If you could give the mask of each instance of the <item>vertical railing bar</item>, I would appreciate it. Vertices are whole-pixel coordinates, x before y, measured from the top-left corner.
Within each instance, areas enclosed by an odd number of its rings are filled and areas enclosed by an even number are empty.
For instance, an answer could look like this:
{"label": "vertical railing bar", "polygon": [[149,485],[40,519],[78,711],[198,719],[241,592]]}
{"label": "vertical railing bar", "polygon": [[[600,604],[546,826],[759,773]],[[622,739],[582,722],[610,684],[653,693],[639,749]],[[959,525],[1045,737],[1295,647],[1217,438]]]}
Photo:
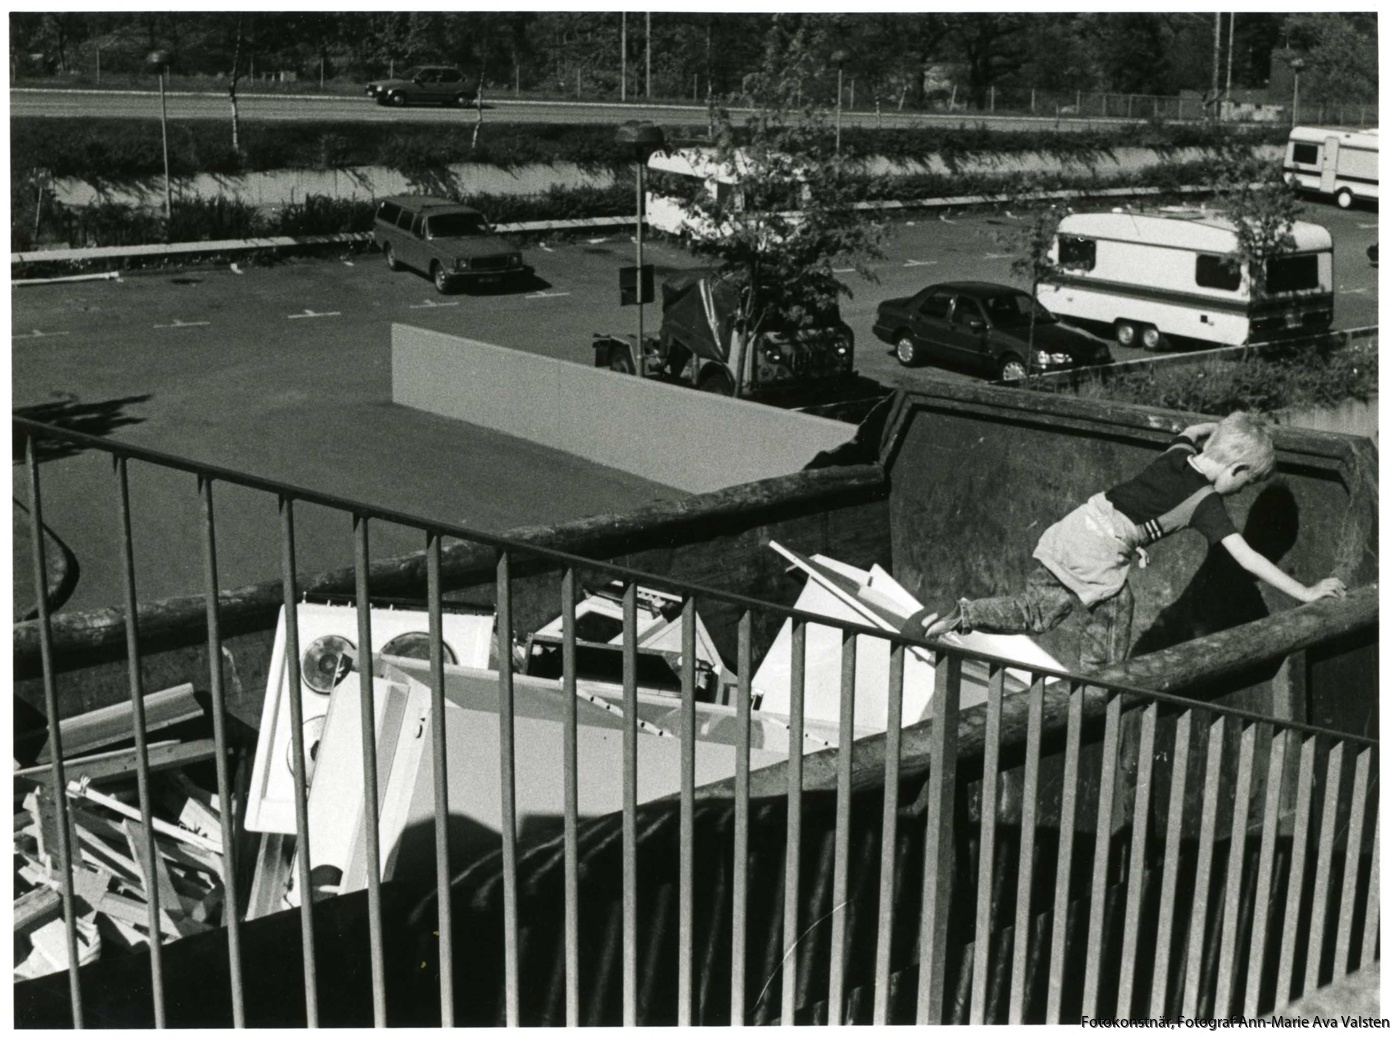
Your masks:
{"label": "vertical railing bar", "polygon": [[746,998],[746,963],[749,819],[752,654],[753,620],[751,611],[745,610],[740,617],[737,648],[738,684],[735,793],[735,828],[733,874],[733,918],[731,940],[731,1026],[744,1025]]}
{"label": "vertical railing bar", "polygon": [[982,1026],[986,1020],[986,1002],[989,953],[993,942],[992,921],[992,895],[997,807],[997,794],[1002,706],[1005,690],[1005,670],[1002,665],[990,665],[984,729],[983,766],[981,790],[980,825],[972,975],[969,1021],[972,1026]]}
{"label": "vertical railing bar", "polygon": [[840,687],[837,787],[833,866],[832,925],[828,985],[827,1020],[829,1025],[839,1025],[843,1020],[847,942],[852,753],[856,671],[857,639],[854,634],[843,630]]}
{"label": "vertical railing bar", "polygon": [[1357,879],[1365,813],[1367,800],[1372,749],[1364,747],[1356,754],[1351,797],[1350,818],[1341,892],[1332,979],[1334,984],[1340,982],[1347,973],[1357,891]]}
{"label": "vertical railing bar", "polygon": [[299,910],[302,940],[304,986],[308,1028],[319,1026],[319,1007],[313,924],[313,905],[310,875],[310,846],[307,795],[306,763],[302,721],[303,715],[300,663],[295,545],[294,504],[290,498],[279,497],[282,533],[282,558],[285,641],[284,645],[294,782],[294,810],[296,826],[296,865],[298,889],[303,896]]}
{"label": "vertical railing bar", "polygon": [[880,868],[877,916],[877,933],[873,1022],[875,1026],[887,1025],[890,1017],[889,1009],[894,911],[895,868],[902,732],[904,671],[906,647],[891,642],[889,656],[889,674],[882,812]]}
{"label": "vertical railing bar", "polygon": [[449,795],[447,749],[447,733],[442,614],[441,534],[429,533],[427,537],[427,586],[429,626],[429,660],[431,692],[432,765],[434,788],[435,867],[438,910],[438,951],[441,1024],[445,1029],[455,1025],[453,945],[451,906],[451,874],[449,840]]}
{"label": "vertical railing bar", "polygon": [[1094,855],[1092,873],[1082,1015],[1093,1017],[1097,1014],[1104,937],[1103,932],[1106,908],[1108,856],[1112,829],[1112,815],[1116,790],[1122,707],[1122,695],[1114,694],[1106,703]]}
{"label": "vertical railing bar", "polygon": [[1173,949],[1173,928],[1180,861],[1180,846],[1194,711],[1189,709],[1178,715],[1172,765],[1159,911],[1157,946],[1153,970],[1149,1017],[1160,1019],[1165,1016]]}
{"label": "vertical railing bar", "polygon": [[211,480],[201,473],[198,478],[203,536],[211,707],[215,754],[216,790],[219,797],[225,910],[223,918],[227,934],[233,1026],[239,1028],[245,1027],[245,1015],[241,953],[241,930],[237,912],[237,876],[232,788],[227,763],[228,748],[225,722],[226,702],[223,678],[223,656],[219,616],[219,593],[215,525]]}
{"label": "vertical railing bar", "polygon": [[364,810],[363,836],[367,889],[372,1004],[376,1028],[387,1026],[384,986],[383,934],[380,892],[381,871],[379,829],[380,807],[376,745],[371,612],[368,585],[369,558],[368,537],[368,518],[355,513],[352,517],[352,533],[354,538],[355,590],[359,643],[357,654],[360,692],[361,745]]}
{"label": "vertical railing bar", "polygon": [[1126,893],[1126,904],[1123,934],[1117,1015],[1121,1020],[1131,1017],[1140,918],[1142,910],[1143,886],[1148,835],[1151,830],[1151,794],[1154,750],[1158,705],[1154,702],[1144,707],[1140,714],[1139,748],[1135,780],[1136,786]]}
{"label": "vertical railing bar", "polygon": [[1281,936],[1278,975],[1275,991],[1275,1008],[1281,1008],[1290,1003],[1298,926],[1310,834],[1311,809],[1317,739],[1309,736],[1300,745],[1294,808],[1293,834],[1285,912],[1282,921],[1283,931]]}
{"label": "vertical railing bar", "polygon": [[806,622],[794,619],[792,625],[790,685],[789,744],[787,770],[787,812],[783,947],[784,957],[781,1025],[794,1026],[798,973],[798,952],[800,901],[800,858],[802,823],[802,795],[805,737],[805,702]]}
{"label": "vertical railing bar", "polygon": [[690,1026],[693,1018],[694,868],[695,845],[694,840],[696,716],[696,693],[695,689],[697,604],[693,595],[684,599],[682,610],[683,677],[682,682],[680,836],[679,913],[678,1026]]}
{"label": "vertical railing bar", "polygon": [[1364,915],[1363,937],[1360,955],[1360,966],[1364,967],[1379,959],[1378,940],[1380,911],[1379,902],[1379,891],[1380,818],[1378,809],[1372,839],[1372,856]]}
{"label": "vertical railing bar", "polygon": [[1009,1025],[1019,1025],[1024,1022],[1026,1011],[1026,978],[1032,918],[1031,903],[1038,803],[1038,787],[1044,707],[1045,676],[1035,674],[1027,696],[1028,702],[1018,863],[1016,907],[1010,987]]}
{"label": "vertical railing bar", "polygon": [[509,549],[498,550],[497,571],[497,655],[499,674],[499,738],[502,841],[502,886],[504,941],[504,1007],[507,1027],[519,1027],[519,945],[517,889],[517,855],[514,726],[514,675],[512,638],[513,616],[510,557]]}
{"label": "vertical railing bar", "polygon": [[71,1016],[74,1028],[82,1029],[83,1018],[73,871],[72,829],[66,793],[67,787],[53,656],[52,632],[47,593],[48,581],[43,542],[44,525],[40,491],[40,482],[34,432],[25,432],[25,457],[29,488],[32,558],[46,721],[51,752],[51,793],[57,816],[60,867],[62,872],[61,892],[67,951]]}
{"label": "vertical railing bar", "polygon": [[1071,683],[1068,705],[1059,831],[1048,974],[1046,1024],[1056,1024],[1060,1022],[1068,927],[1068,910],[1073,847],[1076,823],[1084,696],[1084,687],[1078,683]]}
{"label": "vertical railing bar", "polygon": [[1187,1018],[1195,1018],[1199,1012],[1200,989],[1204,970],[1203,961],[1218,814],[1224,743],[1225,717],[1219,717],[1211,724],[1208,736],[1206,767],[1199,829],[1197,862],[1193,887],[1193,904],[1188,936],[1183,999],[1181,1015]]}
{"label": "vertical railing bar", "polygon": [[1263,970],[1264,953],[1268,948],[1268,931],[1271,893],[1273,885],[1273,861],[1276,847],[1280,798],[1289,735],[1287,730],[1280,730],[1270,743],[1268,771],[1268,786],[1265,792],[1264,818],[1261,825],[1260,850],[1256,876],[1254,914],[1248,948],[1249,961],[1247,970],[1244,1010],[1245,1017],[1258,1017]]}
{"label": "vertical railing bar", "polygon": [[1242,729],[1235,785],[1231,841],[1223,899],[1223,926],[1214,1002],[1214,1019],[1228,1018],[1234,986],[1241,897],[1254,756],[1259,733],[1259,724],[1251,724]]}
{"label": "vertical railing bar", "polygon": [[957,727],[962,675],[962,658],[956,653],[942,649],[935,658],[935,693],[932,700],[929,730],[929,770],[923,887],[921,897],[919,948],[920,960],[917,995],[916,1020],[917,1025],[941,1024],[944,1018],[943,1005],[947,957],[947,920],[953,868],[953,808],[956,774]]}
{"label": "vertical railing bar", "polygon": [[[562,737],[564,766],[564,854],[566,1026],[576,1028],[580,1024],[578,841],[579,812],[578,807],[578,730],[576,618],[577,604],[576,571],[571,567],[566,567],[561,578],[562,686],[564,716]],[[683,872],[681,878],[683,886],[688,880]]]}
{"label": "vertical railing bar", "polygon": [[623,983],[622,1022],[624,1027],[637,1025],[637,860],[637,744],[637,625],[636,614],[637,586],[635,582],[628,582],[623,599],[623,770],[622,859],[623,881],[622,904],[622,977]]}
{"label": "vertical railing bar", "polygon": [[140,844],[144,872],[155,1027],[164,1028],[166,1021],[164,986],[160,896],[155,881],[157,857],[150,790],[146,721],[140,668],[134,552],[130,512],[130,495],[126,456],[114,456],[118,485],[120,538],[128,681],[132,706],[137,770],[138,796],[143,834]]}
{"label": "vertical railing bar", "polygon": [[1346,747],[1344,743],[1338,741],[1329,752],[1327,774],[1322,802],[1322,812],[1318,840],[1318,852],[1306,963],[1305,979],[1302,994],[1306,996],[1316,990],[1319,984],[1327,905],[1330,888],[1332,863],[1335,850],[1336,823],[1340,785],[1340,778]]}

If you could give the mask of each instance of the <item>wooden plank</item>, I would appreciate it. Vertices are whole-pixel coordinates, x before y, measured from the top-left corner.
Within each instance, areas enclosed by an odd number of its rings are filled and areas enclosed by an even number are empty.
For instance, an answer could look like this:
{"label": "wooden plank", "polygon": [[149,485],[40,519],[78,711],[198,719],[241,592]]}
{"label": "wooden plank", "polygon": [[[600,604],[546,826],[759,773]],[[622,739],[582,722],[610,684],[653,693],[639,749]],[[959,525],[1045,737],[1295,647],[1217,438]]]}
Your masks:
{"label": "wooden plank", "polygon": [[1309,736],[1300,746],[1295,795],[1291,854],[1286,901],[1279,950],[1278,977],[1275,988],[1275,1008],[1282,1008],[1291,1002],[1296,947],[1306,862],[1310,837],[1311,812],[1317,738]]}
{"label": "wooden plank", "polygon": [[1197,864],[1193,886],[1193,905],[1189,928],[1184,977],[1184,993],[1181,1014],[1188,1019],[1197,1017],[1201,1011],[1200,997],[1204,981],[1204,955],[1210,894],[1210,882],[1213,862],[1221,780],[1225,722],[1225,717],[1219,717],[1211,724],[1208,737],[1207,756],[1201,816],[1198,832],[1198,847]]}
{"label": "wooden plank", "polygon": [[1184,805],[1189,764],[1191,731],[1194,717],[1193,710],[1188,709],[1177,718],[1175,747],[1172,763],[1161,891],[1158,914],[1159,930],[1151,985],[1151,999],[1148,1016],[1160,1019],[1166,1015],[1168,986],[1173,949],[1173,927],[1180,860],[1180,846]]}
{"label": "wooden plank", "polygon": [[[134,808],[89,786],[71,782],[69,786],[69,796],[75,799],[82,798],[114,812],[130,820],[141,821],[141,813]],[[179,828],[159,818],[152,818],[152,827],[156,832],[193,846],[201,848],[217,855],[221,855],[221,843]]]}
{"label": "wooden plank", "polygon": [[61,915],[62,899],[56,891],[45,886],[30,891],[15,899],[13,903],[13,927],[16,934],[41,926],[53,918]]}
{"label": "wooden plank", "polygon": [[[70,779],[79,779],[112,781],[136,775],[136,753],[133,747],[64,760],[65,775]],[[214,742],[210,737],[187,741],[169,739],[148,744],[149,770],[153,772],[181,767],[212,758],[215,751]],[[34,781],[42,784],[49,778],[52,768],[48,763],[16,770],[13,775],[18,780]]]}
{"label": "wooden plank", "polygon": [[1127,882],[1126,905],[1123,935],[1117,1016],[1125,1020],[1131,1016],[1140,924],[1146,866],[1148,833],[1151,829],[1151,787],[1158,704],[1152,702],[1141,712],[1134,812],[1130,844],[1130,859]]}
{"label": "wooden plank", "polygon": [[[133,739],[132,720],[133,706],[128,702],[98,709],[62,720],[59,725],[62,746],[66,755],[88,751],[121,741]],[[147,733],[202,716],[203,710],[193,695],[193,684],[185,683],[145,696],[144,701]],[[37,760],[40,764],[50,762],[52,755],[51,744],[47,740],[41,748]]]}
{"label": "wooden plank", "polygon": [[1231,837],[1223,899],[1223,924],[1214,1001],[1214,1016],[1217,1020],[1229,1018],[1238,966],[1237,940],[1241,923],[1241,903],[1250,797],[1252,786],[1254,757],[1261,728],[1269,725],[1253,723],[1242,729],[1236,769]]}

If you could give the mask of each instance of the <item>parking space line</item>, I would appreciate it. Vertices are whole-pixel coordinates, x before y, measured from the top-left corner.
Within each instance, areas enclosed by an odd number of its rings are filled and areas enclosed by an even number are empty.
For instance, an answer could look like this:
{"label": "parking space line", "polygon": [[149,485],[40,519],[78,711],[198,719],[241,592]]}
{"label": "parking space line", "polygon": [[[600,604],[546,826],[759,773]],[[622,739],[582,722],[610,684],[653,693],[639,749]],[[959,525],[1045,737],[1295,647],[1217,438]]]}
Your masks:
{"label": "parking space line", "polygon": [[30,333],[20,334],[12,334],[12,339],[18,339],[41,338],[57,336],[65,336],[71,334],[67,331],[63,331],[45,332],[38,329],[33,329]]}
{"label": "parking space line", "polygon": [[1371,292],[1368,288],[1364,287],[1359,288],[1345,289],[1335,291],[1340,295],[1353,294],[1362,294]]}
{"label": "parking space line", "polygon": [[318,318],[325,317],[338,316],[342,313],[338,311],[318,313],[313,311],[308,307],[303,313],[299,314],[287,315],[288,319]]}
{"label": "parking space line", "polygon": [[902,265],[907,268],[910,267],[935,266],[939,262],[935,260],[924,260],[906,259]]}
{"label": "parking space line", "polygon": [[987,253],[983,255],[983,260],[992,260],[1009,259],[1013,258],[1016,254],[1005,253],[1007,254],[997,253]]}
{"label": "parking space line", "polygon": [[211,323],[207,321],[200,321],[186,322],[178,319],[174,319],[173,323],[164,325],[160,324],[153,325],[154,329],[172,329],[207,326]]}
{"label": "parking space line", "polygon": [[544,299],[548,298],[570,296],[571,292],[567,291],[555,292],[546,292],[542,290],[531,294],[527,294],[526,299]]}
{"label": "parking space line", "polygon": [[449,307],[458,307],[461,301],[439,302],[426,299],[421,304],[409,305],[410,309],[419,309]]}
{"label": "parking space line", "polygon": [[1359,229],[1374,229],[1378,228],[1378,223],[1357,223],[1356,226]]}
{"label": "parking space line", "polygon": [[856,268],[842,268],[840,269],[832,269],[833,273],[840,274],[851,273],[855,272]]}

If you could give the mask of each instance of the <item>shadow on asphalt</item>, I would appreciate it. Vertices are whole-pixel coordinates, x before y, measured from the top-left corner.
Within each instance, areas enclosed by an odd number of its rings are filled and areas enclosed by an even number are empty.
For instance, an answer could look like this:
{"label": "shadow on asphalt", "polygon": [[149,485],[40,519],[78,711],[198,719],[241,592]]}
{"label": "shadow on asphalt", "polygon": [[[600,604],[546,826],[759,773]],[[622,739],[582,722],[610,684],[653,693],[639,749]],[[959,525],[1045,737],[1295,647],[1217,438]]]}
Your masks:
{"label": "shadow on asphalt", "polygon": [[[94,402],[82,402],[72,395],[67,395],[60,400],[13,409],[13,416],[63,428],[74,432],[103,438],[119,428],[140,423],[145,420],[127,413],[128,407],[147,401],[151,395],[139,395]],[[41,462],[70,457],[84,451],[81,446],[42,438],[37,442],[36,459]],[[26,431],[16,424],[13,431],[12,463],[25,459]]]}

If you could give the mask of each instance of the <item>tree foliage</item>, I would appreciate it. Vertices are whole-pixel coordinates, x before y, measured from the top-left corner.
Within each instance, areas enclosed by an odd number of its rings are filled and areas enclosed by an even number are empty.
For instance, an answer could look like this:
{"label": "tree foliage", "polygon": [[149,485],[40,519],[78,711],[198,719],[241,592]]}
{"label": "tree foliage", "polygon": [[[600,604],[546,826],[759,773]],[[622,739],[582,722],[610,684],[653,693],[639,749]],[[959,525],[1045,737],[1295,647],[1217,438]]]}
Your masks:
{"label": "tree foliage", "polygon": [[733,190],[713,196],[701,189],[688,203],[698,225],[721,230],[719,234],[699,234],[691,241],[694,251],[712,261],[741,290],[743,326],[751,336],[770,321],[796,326],[812,324],[851,292],[837,275],[836,268],[849,266],[864,277],[872,277],[867,263],[878,255],[879,225],[854,207],[860,193],[853,181],[843,180],[828,95],[820,91],[825,67],[818,55],[829,54],[836,38],[819,16],[775,16],[766,37],[766,52],[761,70],[747,79],[742,100],[747,110],[740,121],[727,105],[715,105],[714,163],[735,175]]}
{"label": "tree foliage", "polygon": [[1303,209],[1293,188],[1285,178],[1277,164],[1263,159],[1253,158],[1223,165],[1211,183],[1215,194],[1214,206],[1237,228],[1238,246],[1230,261],[1233,267],[1247,266],[1255,273],[1263,271],[1269,261],[1293,249],[1296,244],[1291,228],[1302,217]]}

